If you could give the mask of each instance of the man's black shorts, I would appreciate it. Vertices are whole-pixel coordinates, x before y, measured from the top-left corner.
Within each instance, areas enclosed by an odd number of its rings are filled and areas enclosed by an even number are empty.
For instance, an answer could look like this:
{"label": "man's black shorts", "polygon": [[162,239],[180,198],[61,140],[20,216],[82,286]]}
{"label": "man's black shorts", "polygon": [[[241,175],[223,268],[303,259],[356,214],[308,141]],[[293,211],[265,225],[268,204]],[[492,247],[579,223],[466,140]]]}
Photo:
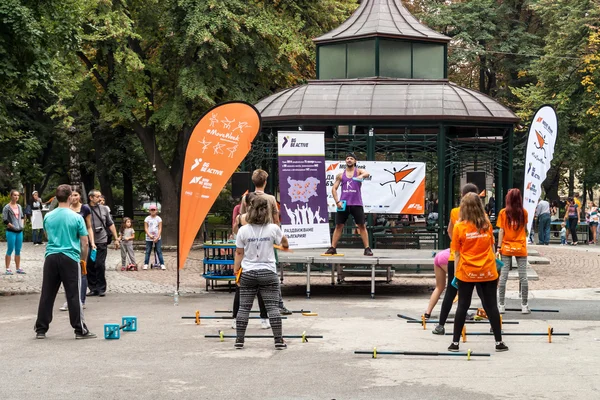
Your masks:
{"label": "man's black shorts", "polygon": [[335,220],[337,224],[345,224],[349,216],[352,215],[356,224],[361,225],[365,224],[365,215],[363,206],[346,206],[346,211],[337,211]]}

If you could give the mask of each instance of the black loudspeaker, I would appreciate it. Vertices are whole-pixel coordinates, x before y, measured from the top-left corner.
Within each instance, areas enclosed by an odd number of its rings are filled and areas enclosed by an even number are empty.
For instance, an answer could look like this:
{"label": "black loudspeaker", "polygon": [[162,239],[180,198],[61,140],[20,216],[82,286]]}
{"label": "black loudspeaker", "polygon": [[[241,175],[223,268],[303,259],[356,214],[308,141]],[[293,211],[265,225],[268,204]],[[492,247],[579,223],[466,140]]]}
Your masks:
{"label": "black loudspeaker", "polygon": [[467,172],[467,183],[471,183],[476,185],[480,192],[480,196],[485,197],[486,193],[486,176],[485,172],[481,172],[477,171],[478,172]]}
{"label": "black loudspeaker", "polygon": [[251,172],[237,172],[233,174],[231,179],[232,187],[232,198],[241,198],[246,191],[250,191],[251,185]]}

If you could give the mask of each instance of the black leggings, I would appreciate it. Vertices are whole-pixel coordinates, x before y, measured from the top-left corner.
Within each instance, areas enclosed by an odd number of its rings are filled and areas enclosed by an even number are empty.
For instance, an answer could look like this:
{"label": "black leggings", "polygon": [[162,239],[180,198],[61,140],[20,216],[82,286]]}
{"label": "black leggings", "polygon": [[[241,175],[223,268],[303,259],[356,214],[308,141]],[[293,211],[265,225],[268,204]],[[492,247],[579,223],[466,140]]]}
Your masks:
{"label": "black leggings", "polygon": [[572,238],[572,242],[574,243],[578,241],[577,233],[577,229],[578,221],[577,216],[573,217],[569,217],[568,220],[568,224]]}
{"label": "black leggings", "polygon": [[[444,326],[451,310],[454,299],[458,291],[455,287],[451,284],[454,278],[455,274],[455,261],[449,261],[447,267],[448,272],[447,275],[447,285],[444,297],[442,304],[441,309],[439,320],[439,325]],[[476,290],[485,310],[485,301],[484,296],[479,286],[476,286]]]}
{"label": "black leggings", "polygon": [[[240,287],[236,285],[236,289],[234,297],[233,310],[233,319],[237,318],[238,313],[240,305]],[[262,297],[260,291],[257,294],[258,301],[260,312],[260,316],[263,320],[268,318],[268,314]]]}
{"label": "black leggings", "polygon": [[462,330],[464,326],[467,312],[471,304],[471,300],[474,287],[478,288],[483,296],[482,302],[493,331],[496,342],[501,342],[502,338],[499,311],[497,305],[497,290],[498,280],[491,281],[474,283],[475,282],[466,282],[458,281],[458,295],[459,293],[458,305],[454,322],[453,338],[453,342],[458,342],[460,338]]}

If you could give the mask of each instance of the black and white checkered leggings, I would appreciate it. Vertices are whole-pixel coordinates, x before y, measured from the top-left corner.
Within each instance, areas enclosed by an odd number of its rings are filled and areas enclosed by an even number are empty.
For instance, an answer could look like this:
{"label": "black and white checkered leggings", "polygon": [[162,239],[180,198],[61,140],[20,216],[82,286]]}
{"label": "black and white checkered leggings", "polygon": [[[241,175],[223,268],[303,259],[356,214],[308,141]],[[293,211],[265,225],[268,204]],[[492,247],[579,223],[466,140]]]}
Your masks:
{"label": "black and white checkered leggings", "polygon": [[240,307],[237,316],[237,338],[243,340],[248,323],[248,317],[257,293],[260,292],[265,304],[269,318],[273,333],[274,339],[281,339],[282,335],[282,322],[279,307],[279,279],[276,273],[262,268],[261,270],[243,271],[240,280]]}

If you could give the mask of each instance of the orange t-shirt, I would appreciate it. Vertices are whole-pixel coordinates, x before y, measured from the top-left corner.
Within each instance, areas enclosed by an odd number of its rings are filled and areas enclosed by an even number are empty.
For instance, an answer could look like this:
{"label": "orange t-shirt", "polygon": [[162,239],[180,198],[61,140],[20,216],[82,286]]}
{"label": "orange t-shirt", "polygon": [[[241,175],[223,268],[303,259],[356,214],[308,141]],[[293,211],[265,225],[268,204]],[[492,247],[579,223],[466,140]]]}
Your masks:
{"label": "orange t-shirt", "polygon": [[505,209],[501,209],[498,215],[497,227],[503,229],[504,233],[500,251],[501,254],[509,256],[527,256],[527,241],[526,226],[528,219],[528,213],[524,208],[524,219],[525,225],[517,230],[513,229],[509,224]]}
{"label": "orange t-shirt", "polygon": [[455,269],[455,276],[460,280],[466,282],[483,282],[496,280],[498,277],[495,258],[492,248],[494,241],[493,231],[490,223],[488,230],[481,232],[470,222],[461,221],[454,226],[453,233],[453,243],[456,250],[460,255],[460,259]]}
{"label": "orange t-shirt", "polygon": [[[451,209],[450,216],[450,223],[454,224],[454,227],[458,223],[460,208],[458,207]],[[450,256],[448,261],[454,261],[455,259],[455,254],[456,249],[452,247],[453,241],[453,235],[451,235],[450,254]]]}

